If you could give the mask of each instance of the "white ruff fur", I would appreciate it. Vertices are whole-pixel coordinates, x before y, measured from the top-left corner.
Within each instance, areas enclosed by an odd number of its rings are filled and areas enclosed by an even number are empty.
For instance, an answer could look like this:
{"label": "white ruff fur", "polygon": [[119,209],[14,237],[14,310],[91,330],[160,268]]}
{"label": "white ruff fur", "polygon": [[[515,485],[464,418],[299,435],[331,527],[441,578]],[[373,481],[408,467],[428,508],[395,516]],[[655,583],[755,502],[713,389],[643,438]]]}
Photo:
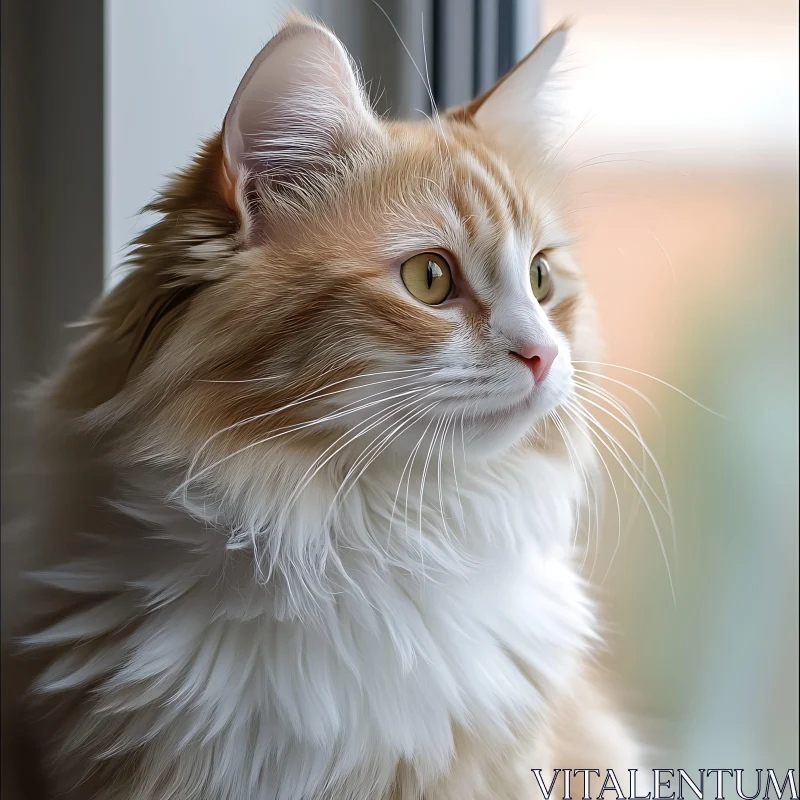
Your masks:
{"label": "white ruff fur", "polygon": [[[451,440],[440,463],[437,446],[422,485],[425,452],[410,479],[399,475],[405,460],[375,461],[342,501],[334,518],[327,514],[342,478],[333,468],[319,473],[287,516],[287,490],[308,467],[300,462],[292,476],[282,452],[279,470],[220,499],[167,505],[153,480],[137,480],[119,503],[92,505],[91,518],[67,519],[67,528],[91,532],[91,554],[36,576],[41,582],[103,600],[31,638],[29,643],[73,645],[37,682],[37,690],[46,694],[96,683],[99,714],[89,713],[65,744],[67,752],[100,735],[109,753],[125,752],[154,739],[156,756],[176,764],[185,788],[202,786],[216,798],[380,797],[390,786],[401,761],[415,771],[421,789],[451,768],[454,725],[479,737],[482,748],[504,754],[516,746],[511,727],[537,720],[545,710],[540,692],[563,691],[572,679],[574,663],[593,636],[591,611],[570,560],[578,484],[568,463],[530,451],[506,454],[500,461],[468,463]],[[67,498],[58,516],[77,506]]]}

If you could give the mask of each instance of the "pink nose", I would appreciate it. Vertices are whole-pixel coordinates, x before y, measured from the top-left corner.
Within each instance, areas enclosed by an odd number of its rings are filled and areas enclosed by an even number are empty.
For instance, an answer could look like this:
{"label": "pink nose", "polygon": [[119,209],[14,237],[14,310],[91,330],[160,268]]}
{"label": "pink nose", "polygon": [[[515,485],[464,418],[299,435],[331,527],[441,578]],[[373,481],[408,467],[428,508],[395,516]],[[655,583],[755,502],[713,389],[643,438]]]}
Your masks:
{"label": "pink nose", "polygon": [[516,350],[511,353],[525,363],[532,371],[535,382],[539,383],[545,380],[555,359],[558,354],[558,348],[554,345],[525,344],[521,346]]}

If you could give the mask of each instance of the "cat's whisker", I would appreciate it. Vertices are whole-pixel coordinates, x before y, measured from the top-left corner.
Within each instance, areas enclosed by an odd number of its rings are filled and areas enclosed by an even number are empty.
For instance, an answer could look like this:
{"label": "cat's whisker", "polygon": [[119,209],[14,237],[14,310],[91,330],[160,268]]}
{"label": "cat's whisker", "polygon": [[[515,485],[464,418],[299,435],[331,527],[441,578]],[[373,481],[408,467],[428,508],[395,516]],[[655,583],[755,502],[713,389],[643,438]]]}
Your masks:
{"label": "cat's whisker", "polygon": [[[691,174],[669,165],[648,159],[638,158],[631,158],[630,155],[635,155],[642,152],[651,152],[649,151],[620,151],[606,153],[586,159],[567,172],[564,178],[580,169],[612,163],[628,163],[645,164],[659,168],[680,176],[690,178],[694,178]],[[611,158],[615,156],[624,156],[624,158]]]}
{"label": "cat's whisker", "polygon": [[446,424],[443,428],[442,434],[440,440],[439,454],[437,472],[437,478],[439,501],[439,505],[445,536],[450,540],[450,528],[445,518],[444,501],[442,482],[443,461],[445,441],[452,422],[454,424],[456,411],[453,411],[448,415]]}
{"label": "cat's whisker", "polygon": [[700,408],[723,420],[730,422],[732,418],[718,412],[705,405],[677,387],[659,378],[650,374],[633,368],[611,363],[585,360],[574,360],[573,364],[586,364],[605,367],[609,367],[633,373],[650,379],[676,392]]}
{"label": "cat's whisker", "polygon": [[[416,455],[433,420],[431,419],[420,436],[418,441],[412,450],[404,466],[399,478],[397,491],[396,491],[391,514],[387,540],[391,540],[395,514],[400,491],[402,487],[404,477],[408,470],[408,476],[406,482],[406,494],[404,514],[405,535],[408,540],[408,506],[410,486],[410,481],[413,469],[413,465]],[[422,574],[425,575],[424,568],[424,554],[421,547],[420,552]],[[438,405],[438,400],[431,405],[432,408]]]}
{"label": "cat's whisker", "polygon": [[[325,391],[333,386],[351,382],[363,377],[376,376],[382,374],[393,374],[406,371],[398,371],[376,372],[363,374],[355,377],[342,379],[305,395],[287,404],[275,409],[245,418],[217,431],[205,440],[196,453],[189,467],[188,474],[192,473],[205,449],[216,439],[225,433],[251,423],[265,419],[294,407],[318,400],[356,390],[405,380],[409,377],[405,373],[393,378],[389,378],[364,384],[358,384],[329,392]],[[394,390],[390,388],[369,395],[342,406],[337,410],[341,411],[353,405]],[[427,375],[411,377],[428,377],[436,373],[436,369],[426,368]]]}
{"label": "cat's whisker", "polygon": [[462,460],[465,467],[467,466],[467,461],[465,445],[464,420],[465,415],[466,411],[464,410],[461,415],[460,424],[461,436],[461,440]]}
{"label": "cat's whisker", "polygon": [[[341,498],[342,502],[369,466],[386,448],[393,441],[397,438],[408,425],[412,424],[417,415],[421,413],[418,400],[412,399],[385,417],[382,421],[387,421],[398,412],[402,415],[388,431],[382,430],[369,442],[356,459],[342,480],[339,489],[333,499],[331,506],[332,510],[342,489],[347,488]],[[351,480],[351,476],[363,465],[356,477]]]}
{"label": "cat's whisker", "polygon": [[597,447],[590,439],[590,444],[602,463],[614,495],[617,514],[617,535],[614,548],[606,570],[600,582],[602,585],[609,573],[620,548],[623,536],[622,529],[622,515],[620,499],[612,473],[605,459]]}
{"label": "cat's whisker", "polygon": [[[584,436],[589,444],[593,446],[590,433],[591,429],[587,431],[584,426],[581,426],[580,422],[575,418],[574,414],[571,414],[565,404],[562,408],[578,429]],[[589,518],[589,524],[587,527],[587,537],[586,548],[584,552],[584,557],[581,563],[581,570],[583,570],[591,543],[591,515]],[[592,564],[592,573],[596,565],[596,562],[599,549],[599,537],[598,540],[595,544],[595,553],[594,560]],[[571,440],[565,426],[563,432]],[[618,534],[618,539],[621,538],[621,534]],[[577,449],[576,451],[576,459],[577,457]],[[564,425],[563,420],[562,421],[562,425]]]}
{"label": "cat's whisker", "polygon": [[580,207],[572,208],[566,211],[560,212],[559,216],[569,216],[591,210],[603,209],[607,209],[614,206],[607,202],[593,205],[589,205]]}
{"label": "cat's whisker", "polygon": [[[266,382],[286,379],[289,375],[278,375],[236,380],[206,379],[196,379],[200,383],[227,384],[244,384]],[[316,392],[334,385],[339,382],[343,382],[357,378],[369,377],[377,375],[430,371],[431,366],[398,370],[380,371],[357,374],[354,378],[345,378],[314,391]],[[325,370],[319,377],[323,376],[338,369],[342,365],[338,364]],[[343,363],[358,363],[356,359],[342,359]],[[303,375],[303,378],[307,383],[308,377]]]}
{"label": "cat's whisker", "polygon": [[423,82],[431,104],[431,109],[432,113],[436,118],[441,136],[441,140],[446,146],[448,153],[448,159],[452,158],[441,122],[441,118],[432,89],[429,72],[428,64],[427,49],[425,37],[424,13],[420,12],[420,27],[421,41],[423,52],[423,61],[425,68],[425,75]]}
{"label": "cat's whisker", "polygon": [[[596,385],[576,378],[576,386],[579,391],[575,393],[585,400],[585,395],[580,392],[587,393],[598,399],[607,403],[624,418],[625,422],[612,416],[636,441],[642,450],[643,455],[642,468],[646,467],[646,457],[651,455],[645,442],[644,437],[631,412],[616,396]],[[597,406],[599,409],[609,413],[604,407]],[[663,477],[659,475],[664,484]]]}
{"label": "cat's whisker", "polygon": [[[395,401],[410,394],[413,396],[422,394],[422,400],[444,388],[447,384],[431,388],[427,386],[398,394],[387,400],[392,404],[387,409],[380,409],[357,424],[340,436],[319,455],[301,478],[297,487],[292,494],[286,504],[286,510],[291,509],[294,504],[321,469],[350,444],[365,433],[385,421],[385,416],[389,411],[405,404],[404,400]],[[364,430],[358,430],[376,417],[379,419],[365,426]],[[344,439],[345,440],[338,448],[332,449]]]}
{"label": "cat's whisker", "polygon": [[[434,421],[432,418],[426,426],[412,452],[408,469],[408,473],[406,481],[406,490],[404,512],[405,537],[408,538],[408,509],[410,493],[410,483],[413,471],[413,467],[416,455],[423,443],[424,439]],[[422,548],[419,553],[422,555]]]}
{"label": "cat's whisker", "polygon": [[[593,548],[592,566],[589,572],[590,580],[594,573],[601,544],[602,528],[597,490],[594,475],[588,471],[584,471],[587,487],[587,506],[589,510],[589,529],[587,535],[587,541],[586,558],[588,558],[589,551]],[[595,524],[592,530],[592,521]]]}
{"label": "cat's whisker", "polygon": [[[343,411],[338,410],[328,415],[304,422],[295,424],[279,430],[268,436],[250,443],[218,460],[212,464],[205,467],[196,474],[190,474],[185,481],[174,490],[171,496],[176,496],[180,491],[185,491],[186,487],[225,462],[253,448],[280,437],[317,425],[337,419],[352,413],[355,413],[387,401],[384,399],[374,400]],[[406,393],[413,393],[419,391],[424,391],[426,387],[411,389]],[[384,394],[384,391],[377,394]]]}
{"label": "cat's whisker", "polygon": [[[442,141],[443,142],[448,152],[447,154],[448,164],[450,164],[449,144],[448,144],[446,139],[438,117],[435,118],[421,109],[417,110],[427,119],[437,132],[437,148]],[[440,149],[439,151],[442,169],[441,177],[444,177],[444,168],[445,160]]]}
{"label": "cat's whisker", "polygon": [[[418,527],[420,556],[423,566],[423,575],[424,573],[424,530],[423,523],[424,501],[424,490],[428,467],[435,443],[439,428],[441,424],[441,418],[437,420],[431,435],[431,440],[423,466],[420,479],[419,502]],[[408,502],[408,494],[405,502]]]}
{"label": "cat's whisker", "polygon": [[[672,574],[666,550],[657,520],[653,510],[644,492],[640,490],[637,483],[624,463],[605,440],[598,434],[601,432],[608,435],[605,430],[587,410],[578,404],[574,404],[567,401],[563,407],[566,413],[576,421],[575,414],[586,420],[589,425],[590,430],[594,430],[598,442],[602,444],[615,459],[628,478],[640,494],[655,531],[664,560],[673,603],[677,606],[677,602]],[[628,456],[632,464],[633,460]]]}
{"label": "cat's whisker", "polygon": [[[439,400],[424,407],[420,407],[421,401],[416,401],[413,408],[402,418],[400,423],[395,427],[380,445],[375,454],[370,460],[368,464],[389,447],[401,435],[410,429],[414,424],[439,403]],[[364,472],[362,470],[355,480]]]}
{"label": "cat's whisker", "polygon": [[[586,375],[608,381],[627,389],[633,393],[649,406],[659,420],[663,421],[660,411],[651,398],[636,388],[624,382],[609,376],[602,373],[574,368],[574,372],[580,375]],[[601,388],[595,383],[595,388],[599,389]]]}
{"label": "cat's whisker", "polygon": [[[580,380],[576,380],[576,385],[592,391],[595,396],[603,399],[619,411],[630,422],[632,426],[637,432],[636,440],[640,447],[642,456],[641,465],[642,472],[646,472],[647,458],[645,451],[641,446],[641,437],[638,433],[638,428],[629,410],[613,395],[595,384],[588,384]],[[638,493],[635,496],[626,527],[620,538],[626,537],[632,528],[636,519],[637,514],[641,505],[641,499]],[[673,547],[677,553],[676,543],[673,540]],[[618,450],[617,445],[612,443],[613,447]]]}
{"label": "cat's whisker", "polygon": [[[657,498],[669,517],[673,549],[677,558],[677,537],[675,528],[673,507],[666,479],[660,465],[649,447],[632,417],[612,396],[606,395],[589,387],[584,387],[584,390],[604,399],[630,422],[630,426],[621,419],[607,409],[593,402],[583,395],[581,399],[603,412],[616,422],[632,436],[641,447],[643,455],[643,461],[640,472],[644,481],[653,494]],[[648,481],[645,474],[646,461],[648,457],[655,468],[659,478],[664,496],[663,502]]]}
{"label": "cat's whisker", "polygon": [[[459,516],[461,524],[461,530],[462,536],[466,535],[466,527],[462,501],[458,480],[455,451],[456,417],[454,411],[451,435],[451,456],[453,471],[454,483],[454,487],[459,509]],[[463,410],[462,412],[462,420],[463,418]]]}
{"label": "cat's whisker", "polygon": [[[420,410],[419,406],[427,398],[413,399],[399,408],[399,413],[404,414],[391,430],[387,433],[384,431],[378,434],[363,451],[345,476],[331,503],[325,518],[326,522],[337,501],[342,502],[369,466],[386,448],[421,416],[424,416],[426,409]],[[351,482],[350,477],[363,462],[365,464]],[[373,451],[373,444],[381,440]],[[341,494],[345,486],[348,490]],[[412,406],[411,410],[407,409],[409,404]]]}
{"label": "cat's whisker", "polygon": [[[379,403],[383,400],[377,400],[370,403],[364,403],[364,401],[384,394],[395,389],[391,389],[373,393],[353,403],[349,403],[330,414],[308,421],[280,427],[275,430],[273,434],[250,444],[210,465],[197,474],[193,474],[203,448],[196,454],[190,465],[186,481],[177,488],[173,495],[186,488],[191,483],[223,462],[253,447],[266,442],[315,425],[334,420],[351,413],[355,413],[363,409]],[[220,431],[214,436],[218,436],[226,431],[241,424],[261,419],[263,415],[259,415],[254,418],[249,418]],[[203,444],[208,445],[210,440]]]}
{"label": "cat's whisker", "polygon": [[[563,420],[556,414],[558,420],[554,419],[567,449],[567,453],[573,473],[582,483],[584,488],[584,496],[587,514],[586,525],[586,543],[581,564],[581,570],[585,566],[585,562],[588,557],[588,553],[592,543],[593,523],[592,507],[590,503],[589,477],[585,468],[581,465],[581,461],[576,447]],[[583,514],[582,509],[584,503],[579,501],[576,508],[576,518],[572,546],[576,548],[579,538]]]}
{"label": "cat's whisker", "polygon": [[[394,32],[417,73],[422,81],[431,104],[432,113],[436,120],[436,123],[434,127],[438,128],[439,136],[439,140],[444,143],[448,153],[448,161],[452,159],[450,152],[449,145],[446,138],[430,83],[423,74],[412,55],[410,51],[391,18],[382,6],[376,0],[372,0],[375,6],[379,9],[386,19]],[[424,23],[421,30],[423,30],[422,39],[426,70],[427,75],[427,56],[425,52],[424,29]]]}
{"label": "cat's whisker", "polygon": [[594,396],[607,402],[614,408],[619,411],[631,425],[638,431],[638,427],[634,419],[630,408],[618,397],[600,385],[595,383],[580,376],[574,376],[575,385],[579,388],[588,391]]}
{"label": "cat's whisker", "polygon": [[420,534],[422,537],[423,525],[424,499],[424,493],[427,475],[432,455],[435,450],[437,439],[446,419],[445,417],[441,417],[437,422],[436,426],[432,434],[431,441],[422,471],[420,482],[419,511],[419,526]]}
{"label": "cat's whisker", "polygon": [[450,541],[450,531],[445,516],[442,486],[442,470],[444,441],[449,425],[450,419],[450,415],[446,415],[443,419],[439,437],[438,436],[439,444],[436,468],[436,480],[440,514],[443,526],[443,533],[446,540]]}
{"label": "cat's whisker", "polygon": [[[404,426],[403,421],[408,415],[407,413],[389,434],[383,447],[379,446],[374,454],[366,458],[366,462],[361,470],[348,487],[348,482],[352,474],[364,458],[367,451],[385,432],[379,433],[361,453],[355,463],[341,482],[339,487],[330,504],[322,523],[322,528],[330,525],[338,503],[340,505],[354,487],[361,476],[378,455],[385,449],[402,430]],[[387,421],[397,412],[390,412],[378,423]],[[416,402],[411,399],[412,413],[418,413],[418,409],[414,408]],[[408,402],[399,409],[400,413],[407,412]],[[377,542],[372,544],[386,555],[385,551]],[[355,590],[360,591],[358,587],[354,585]],[[398,432],[395,436],[391,435],[396,431]],[[414,424],[412,419],[408,424]],[[342,492],[347,486],[346,491]]]}
{"label": "cat's whisker", "polygon": [[[585,114],[583,119],[565,139],[557,149],[544,160],[544,170],[541,174],[541,180],[544,181],[552,167],[555,165],[558,157],[576,134],[578,133],[589,123],[592,112],[590,111]],[[555,189],[553,189],[547,197],[545,203],[551,199]]]}
{"label": "cat's whisker", "polygon": [[[590,502],[589,484],[586,471],[580,464],[576,451],[577,477],[583,482],[585,503],[587,513],[586,536],[586,544],[580,569],[583,570],[592,541],[592,510]],[[580,531],[580,515],[576,525],[575,538],[572,545],[576,547]]]}
{"label": "cat's whisker", "polygon": [[[571,469],[576,478],[579,478],[582,470],[577,463],[577,452],[570,436],[563,421],[558,414],[557,409],[550,413],[557,429],[565,445],[570,466]],[[581,516],[581,509],[582,503],[579,498],[576,507],[576,516],[575,527],[573,532],[572,547],[576,547],[579,535]],[[573,459],[573,452],[575,452],[575,459]]]}
{"label": "cat's whisker", "polygon": [[[617,537],[611,559],[604,575],[601,581],[602,585],[610,570],[619,549],[622,538],[622,515],[620,499],[611,471],[605,459],[589,436],[588,441],[593,450],[597,455],[603,465],[615,498],[618,525],[617,528]],[[556,410],[554,414],[560,424],[563,425],[563,421],[561,421]]]}
{"label": "cat's whisker", "polygon": [[[604,427],[602,429],[609,441],[614,443],[625,454],[634,470],[641,476],[643,483],[652,494],[663,510],[672,518],[668,493],[665,499],[661,497],[633,457],[628,454],[616,437]],[[589,399],[590,398],[577,394],[582,406],[585,403],[605,413],[632,435],[656,467],[663,484],[663,488],[666,489],[664,478],[655,458],[646,443],[634,433],[632,429],[623,422],[612,412]],[[597,425],[602,425],[593,416],[591,417]],[[588,416],[592,414],[584,406],[584,410]]]}
{"label": "cat's whisker", "polygon": [[[412,414],[411,418],[400,427],[382,446],[380,452],[384,450],[400,435],[409,429],[421,418],[429,411],[433,409],[439,403],[437,401],[421,409],[415,409]],[[391,521],[387,541],[387,547],[391,540]],[[360,472],[356,479],[357,481],[361,474]],[[402,483],[402,473],[400,479]],[[396,494],[395,503],[397,498]],[[399,493],[399,485],[398,490]]]}
{"label": "cat's whisker", "polygon": [[[427,431],[427,426],[417,444],[412,450],[405,463],[398,480],[398,487],[393,502],[387,539],[390,540],[391,538],[396,510],[400,491],[406,472],[409,469],[414,456],[422,441],[422,439]],[[426,412],[432,409],[437,405],[439,401],[435,401],[426,408]],[[407,503],[406,505],[406,534],[407,532]],[[432,423],[428,422],[428,427]]]}
{"label": "cat's whisker", "polygon": [[640,222],[640,225],[657,244],[663,253],[668,263],[674,281],[677,281],[677,278],[673,262],[666,249],[661,241],[652,230]]}

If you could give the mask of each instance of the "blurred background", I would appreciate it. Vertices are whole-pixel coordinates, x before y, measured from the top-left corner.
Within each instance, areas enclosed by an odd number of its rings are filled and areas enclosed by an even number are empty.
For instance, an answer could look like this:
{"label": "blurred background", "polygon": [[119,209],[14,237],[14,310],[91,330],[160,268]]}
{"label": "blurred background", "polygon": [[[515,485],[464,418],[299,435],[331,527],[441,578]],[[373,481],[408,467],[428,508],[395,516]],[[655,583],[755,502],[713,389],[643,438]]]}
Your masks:
{"label": "blurred background", "polygon": [[[643,451],[619,422],[620,412],[595,394],[593,412],[612,438],[603,452],[619,496],[620,512],[608,487],[601,519],[586,535],[585,573],[596,583],[609,625],[607,662],[619,676],[625,705],[670,765],[787,769],[798,764],[798,20],[792,0],[381,0],[309,0],[293,4],[328,21],[359,62],[384,113],[410,115],[431,112],[423,74],[439,107],[461,102],[492,83],[559,20],[574,22],[559,101],[564,114],[559,156],[581,259],[599,306],[609,366],[581,365],[629,408],[669,487],[675,528],[638,472]],[[202,138],[215,131],[251,58],[277,28],[288,3],[263,0],[2,0],[2,361],[4,521],[13,516],[15,496],[5,479],[18,447],[13,402],[19,387],[54,364],[69,340],[64,324],[81,316],[93,296],[115,279],[128,242],[146,221],[136,216],[169,172],[185,164]],[[646,479],[667,505],[656,468],[648,465]],[[654,523],[615,455],[649,499]],[[723,421],[664,384],[671,384],[729,419]],[[638,394],[648,395],[661,417]]]}

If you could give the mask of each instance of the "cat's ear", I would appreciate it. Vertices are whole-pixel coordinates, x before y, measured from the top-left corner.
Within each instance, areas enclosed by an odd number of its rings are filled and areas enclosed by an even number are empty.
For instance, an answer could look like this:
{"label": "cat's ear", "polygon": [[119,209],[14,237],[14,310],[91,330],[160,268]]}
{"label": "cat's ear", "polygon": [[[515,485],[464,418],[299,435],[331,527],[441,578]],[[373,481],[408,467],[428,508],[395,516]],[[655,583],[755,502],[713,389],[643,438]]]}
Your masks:
{"label": "cat's ear", "polygon": [[568,30],[566,24],[556,28],[547,35],[499,81],[482,94],[463,106],[447,112],[451,118],[465,122],[470,122],[486,132],[505,149],[517,151],[533,138],[541,136],[543,131],[552,120],[552,111],[543,100],[546,90],[551,86],[555,67],[565,48]]}
{"label": "cat's ear", "polygon": [[238,87],[223,124],[224,181],[226,201],[234,208],[245,176],[272,180],[276,186],[302,183],[314,174],[324,174],[350,144],[357,141],[375,126],[375,120],[351,60],[340,41],[329,30],[296,12],[255,58]]}

